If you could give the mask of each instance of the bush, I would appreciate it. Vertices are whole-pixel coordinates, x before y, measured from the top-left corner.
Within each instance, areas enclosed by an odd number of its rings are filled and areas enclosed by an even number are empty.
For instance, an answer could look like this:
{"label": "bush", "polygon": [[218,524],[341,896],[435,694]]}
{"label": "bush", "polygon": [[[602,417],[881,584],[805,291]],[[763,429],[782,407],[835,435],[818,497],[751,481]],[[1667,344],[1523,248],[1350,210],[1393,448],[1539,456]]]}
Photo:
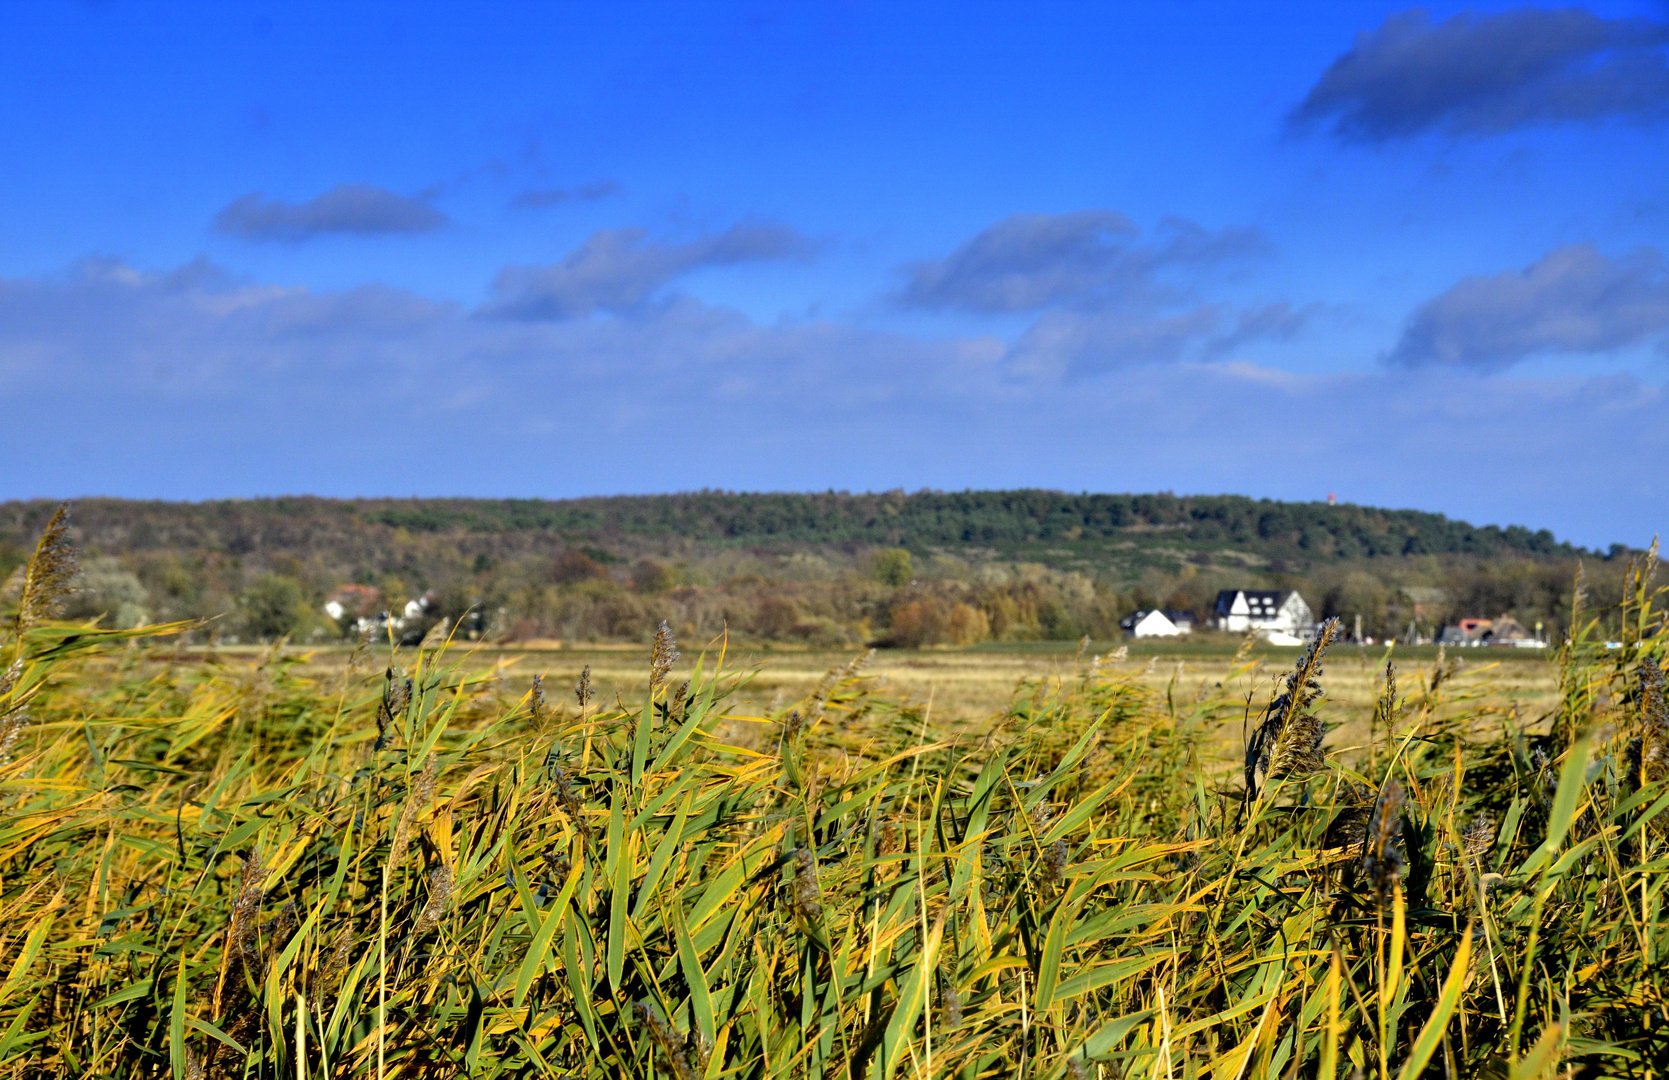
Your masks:
{"label": "bush", "polygon": [[673,588],[676,583],[676,576],[669,567],[653,559],[644,558],[637,561],[632,568],[631,577],[633,586],[639,593],[654,594],[666,592]]}
{"label": "bush", "polygon": [[990,634],[990,625],[984,613],[971,605],[935,597],[908,600],[896,605],[891,612],[889,642],[895,646],[912,647],[939,644],[967,645],[985,640]]}
{"label": "bush", "polygon": [[310,615],[302,586],[292,578],[270,573],[260,577],[240,594],[238,604],[244,631],[255,640],[270,641],[293,634]]}
{"label": "bush", "polygon": [[901,587],[909,583],[914,573],[912,556],[908,550],[901,548],[892,548],[879,550],[874,556],[873,571],[876,580],[891,587]]}

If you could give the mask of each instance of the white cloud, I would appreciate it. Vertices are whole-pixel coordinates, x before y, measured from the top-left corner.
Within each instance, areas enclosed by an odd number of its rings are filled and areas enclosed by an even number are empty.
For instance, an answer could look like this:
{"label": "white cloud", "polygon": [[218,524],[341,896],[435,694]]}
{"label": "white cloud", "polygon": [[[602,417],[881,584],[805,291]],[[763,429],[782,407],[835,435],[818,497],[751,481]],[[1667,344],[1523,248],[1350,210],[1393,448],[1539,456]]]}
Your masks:
{"label": "white cloud", "polygon": [[0,476],[0,497],[102,493],[173,497],[306,491],[340,495],[399,492],[549,495],[723,487],[750,489],[1038,486],[1100,490],[1232,491],[1310,499],[1334,490],[1353,501],[1444,510],[1473,520],[1548,526],[1580,543],[1643,542],[1664,523],[1654,472],[1639,463],[1669,460],[1669,403],[1662,389],[1631,380],[1517,380],[1436,369],[1391,368],[1361,376],[1309,377],[1238,363],[1183,362],[1015,380],[1006,343],[983,337],[930,338],[877,333],[830,321],[767,325],[683,297],[621,315],[543,323],[479,318],[460,308],[381,286],[329,293],[236,281],[200,262],[165,274],[91,263],[58,280],[0,280],[0,389],[12,404],[0,449],[14,465]]}

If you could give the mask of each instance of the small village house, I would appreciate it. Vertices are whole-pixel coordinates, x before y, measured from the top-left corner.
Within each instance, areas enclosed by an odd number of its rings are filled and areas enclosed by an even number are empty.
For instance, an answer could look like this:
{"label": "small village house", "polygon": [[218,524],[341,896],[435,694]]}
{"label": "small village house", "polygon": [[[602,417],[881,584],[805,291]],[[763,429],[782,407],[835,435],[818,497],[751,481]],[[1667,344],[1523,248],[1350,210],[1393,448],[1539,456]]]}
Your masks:
{"label": "small village house", "polygon": [[1475,618],[1461,618],[1453,625],[1445,627],[1438,636],[1437,641],[1441,645],[1466,647],[1505,646],[1528,648],[1543,648],[1547,644],[1513,618],[1503,615],[1495,619]]}
{"label": "small village house", "polygon": [[1174,637],[1192,633],[1194,618],[1191,612],[1160,610],[1139,610],[1121,620],[1120,625],[1130,635],[1137,638]]}
{"label": "small village house", "polygon": [[380,591],[372,586],[357,584],[346,584],[337,588],[324,603],[323,609],[332,621],[340,622],[347,614],[358,618],[366,618],[376,613],[381,602]]}
{"label": "small village house", "polygon": [[1280,634],[1299,639],[1313,627],[1315,621],[1310,607],[1298,592],[1289,590],[1240,590],[1219,591],[1214,610],[1214,620],[1218,629],[1232,633],[1244,633],[1255,630],[1267,634]]}

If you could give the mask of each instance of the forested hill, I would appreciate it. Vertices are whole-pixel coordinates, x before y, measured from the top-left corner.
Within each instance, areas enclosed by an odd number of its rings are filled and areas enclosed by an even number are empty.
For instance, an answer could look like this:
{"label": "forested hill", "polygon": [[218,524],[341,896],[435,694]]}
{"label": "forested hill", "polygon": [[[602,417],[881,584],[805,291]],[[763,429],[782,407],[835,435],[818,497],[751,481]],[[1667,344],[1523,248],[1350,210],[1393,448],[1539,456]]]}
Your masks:
{"label": "forested hill", "polygon": [[[1012,556],[1045,549],[1078,554],[1121,548],[1232,549],[1295,565],[1378,556],[1441,554],[1559,558],[1583,553],[1549,533],[1516,526],[1475,526],[1434,513],[1321,503],[1290,503],[1242,497],[1064,493],[1040,490],[855,494],[756,494],[709,491],[669,495],[566,499],[332,499],[293,497],[184,503],[86,498],[75,504],[74,522],[82,543],[111,554],[167,549],[204,549],[228,553],[382,548],[408,540],[420,547],[453,537],[467,548],[543,548],[550,544],[666,541],[758,547],[834,544],[900,546],[919,550],[967,546]],[[16,552],[30,543],[54,504],[34,501],[0,504],[0,547]]]}

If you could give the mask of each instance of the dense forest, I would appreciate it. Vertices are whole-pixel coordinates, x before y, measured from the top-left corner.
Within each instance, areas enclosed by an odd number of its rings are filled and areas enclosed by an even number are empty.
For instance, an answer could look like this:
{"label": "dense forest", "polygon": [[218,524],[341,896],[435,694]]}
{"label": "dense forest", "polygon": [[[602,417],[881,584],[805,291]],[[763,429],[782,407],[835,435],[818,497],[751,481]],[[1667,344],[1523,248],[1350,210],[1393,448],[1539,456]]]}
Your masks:
{"label": "dense forest", "polygon": [[[1512,615],[1527,623],[1558,623],[1579,560],[1602,580],[1625,547],[1592,553],[1521,526],[1477,526],[1425,512],[1218,496],[1086,494],[1022,491],[761,494],[716,492],[555,500],[278,498],[187,503],[87,498],[72,507],[73,537],[87,555],[75,612],[114,624],[195,617],[223,640],[349,637],[384,610],[399,618],[418,600],[401,632],[417,633],[444,617],[478,636],[593,640],[637,636],[664,617],[691,635],[718,632],[829,645],[879,640],[902,644],[1117,635],[1119,618],[1138,608],[1160,606],[1207,614],[1219,588],[1299,588],[1318,613],[1362,618],[1365,635],[1389,636],[1466,615]],[[20,565],[56,503],[0,503],[0,576]],[[324,611],[331,598],[344,610],[335,618]]]}

